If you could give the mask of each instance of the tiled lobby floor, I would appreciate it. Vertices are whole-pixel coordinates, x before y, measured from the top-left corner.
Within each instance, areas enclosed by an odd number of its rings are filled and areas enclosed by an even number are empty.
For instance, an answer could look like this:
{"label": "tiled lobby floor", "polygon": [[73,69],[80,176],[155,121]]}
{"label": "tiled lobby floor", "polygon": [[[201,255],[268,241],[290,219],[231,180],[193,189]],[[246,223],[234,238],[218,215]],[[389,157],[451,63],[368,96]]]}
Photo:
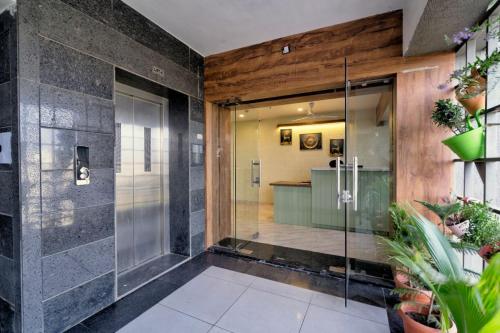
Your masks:
{"label": "tiled lobby floor", "polygon": [[386,309],[350,300],[346,309],[342,298],[238,272],[214,266],[211,266],[122,328],[119,332],[212,332],[231,332],[235,333],[270,332],[354,332],[389,332],[388,320]]}

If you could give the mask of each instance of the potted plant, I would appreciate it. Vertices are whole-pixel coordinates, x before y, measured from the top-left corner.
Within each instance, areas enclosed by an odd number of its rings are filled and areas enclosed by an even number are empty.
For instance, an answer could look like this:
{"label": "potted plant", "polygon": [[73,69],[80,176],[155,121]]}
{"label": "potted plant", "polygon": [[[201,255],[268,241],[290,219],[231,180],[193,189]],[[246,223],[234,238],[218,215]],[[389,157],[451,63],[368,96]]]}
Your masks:
{"label": "potted plant", "polygon": [[434,204],[423,201],[416,201],[418,202],[439,216],[442,222],[453,234],[459,238],[462,238],[468,230],[470,222],[462,213],[462,209],[463,205],[461,201],[455,200],[449,200],[443,204]]}
{"label": "potted plant", "polygon": [[493,256],[500,252],[500,242],[495,242],[497,243],[483,245],[480,249],[478,253],[486,262],[489,262]]}
{"label": "potted plant", "polygon": [[479,119],[480,112],[474,113],[478,128],[474,128],[471,123],[469,115],[465,116],[463,109],[458,105],[454,103],[449,99],[440,99],[435,104],[435,108],[431,117],[432,121],[439,127],[445,127],[451,130],[455,135],[441,142],[448,147],[464,161],[469,161],[484,157],[485,146],[485,134],[484,129]]}
{"label": "potted plant", "polygon": [[[457,253],[448,240],[438,229],[434,224],[415,212],[412,215],[414,231],[413,237],[423,245],[423,250],[417,250],[394,241],[385,239],[394,259],[402,266],[417,275],[427,288],[432,291],[435,301],[438,306],[440,326],[442,331],[457,331],[463,333],[496,333],[500,327],[500,280],[497,275],[500,270],[500,255],[494,256],[487,267],[478,279],[464,270],[458,257]],[[419,332],[437,332],[437,330],[426,330],[428,320],[422,320],[421,315],[427,312],[419,311],[410,305],[401,304],[400,310],[406,333]],[[423,327],[415,325],[413,321],[419,321]],[[412,315],[416,313],[421,316]]]}
{"label": "potted plant", "polygon": [[[450,77],[450,81],[456,82],[456,96],[460,103],[473,115],[479,110],[484,109],[485,105],[485,93],[487,73],[491,71],[500,61],[500,51],[496,49],[483,59],[478,57],[473,63],[468,63],[462,68],[454,72]],[[456,33],[451,38],[445,35],[445,41],[449,44],[461,45],[466,42],[478,32],[485,32],[482,34],[485,41],[495,40],[500,41],[500,16],[496,16],[472,27],[467,27]]]}
{"label": "potted plant", "polygon": [[491,246],[484,249],[483,252],[487,255],[489,248],[492,252],[500,241],[500,222],[498,218],[491,210],[488,204],[474,201],[466,200],[463,206],[462,211],[462,216],[470,221],[470,225],[469,229],[462,239],[462,242],[469,244],[478,249],[484,246]]}
{"label": "potted plant", "polygon": [[[396,267],[394,270],[394,277],[395,287],[394,292],[397,293],[402,301],[412,301],[418,304],[425,305],[429,305],[431,301],[431,292],[424,289],[419,281],[416,277],[403,267]],[[412,235],[412,221],[405,208],[396,203],[392,203],[389,209],[389,213],[391,217],[393,229],[392,240],[406,246],[414,247],[416,248],[422,246],[416,243]]]}

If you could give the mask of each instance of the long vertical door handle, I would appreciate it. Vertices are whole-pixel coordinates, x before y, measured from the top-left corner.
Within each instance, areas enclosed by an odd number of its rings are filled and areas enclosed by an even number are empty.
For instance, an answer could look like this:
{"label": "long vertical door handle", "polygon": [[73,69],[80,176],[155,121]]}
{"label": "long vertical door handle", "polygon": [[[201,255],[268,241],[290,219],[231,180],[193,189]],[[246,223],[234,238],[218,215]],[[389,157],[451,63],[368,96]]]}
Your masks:
{"label": "long vertical door handle", "polygon": [[353,199],[353,205],[354,211],[357,211],[358,199],[358,158],[359,157],[355,156],[353,158],[353,195],[352,193]]}
{"label": "long vertical door handle", "polygon": [[336,166],[337,188],[337,209],[340,210],[341,208],[341,187],[340,180],[341,182],[340,165],[340,157],[337,157],[336,160]]}
{"label": "long vertical door handle", "polygon": [[259,171],[258,172],[258,186],[260,189],[261,185],[261,175],[262,165],[262,161],[260,160],[258,160]]}
{"label": "long vertical door handle", "polygon": [[251,169],[251,173],[250,177],[251,175],[250,184],[252,188],[254,185],[254,178],[255,180],[254,171],[254,160],[251,160],[251,164],[250,171]]}

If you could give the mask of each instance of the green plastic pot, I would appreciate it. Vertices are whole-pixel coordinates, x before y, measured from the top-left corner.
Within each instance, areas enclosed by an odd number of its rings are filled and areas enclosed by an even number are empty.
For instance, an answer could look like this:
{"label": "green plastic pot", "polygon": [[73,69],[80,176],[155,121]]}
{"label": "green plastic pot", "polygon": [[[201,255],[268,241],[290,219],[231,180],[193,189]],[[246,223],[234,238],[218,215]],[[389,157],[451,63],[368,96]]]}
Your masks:
{"label": "green plastic pot", "polygon": [[485,152],[485,134],[484,127],[478,127],[478,128],[470,130],[464,133],[454,136],[442,141],[442,143],[449,147],[459,158],[465,161],[470,161],[478,159],[483,157]]}

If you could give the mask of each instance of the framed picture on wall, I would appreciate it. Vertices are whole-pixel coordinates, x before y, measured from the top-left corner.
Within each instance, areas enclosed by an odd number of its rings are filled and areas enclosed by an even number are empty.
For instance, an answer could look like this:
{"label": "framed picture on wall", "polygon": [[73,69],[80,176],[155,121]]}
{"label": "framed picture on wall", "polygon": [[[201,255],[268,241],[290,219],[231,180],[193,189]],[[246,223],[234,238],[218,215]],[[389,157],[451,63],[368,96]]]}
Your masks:
{"label": "framed picture on wall", "polygon": [[342,157],[344,152],[344,139],[330,139],[330,155],[333,157]]}
{"label": "framed picture on wall", "polygon": [[280,145],[291,145],[292,143],[292,129],[280,129]]}
{"label": "framed picture on wall", "polygon": [[321,150],[322,148],[322,134],[320,133],[310,133],[308,134],[300,134],[300,150]]}

